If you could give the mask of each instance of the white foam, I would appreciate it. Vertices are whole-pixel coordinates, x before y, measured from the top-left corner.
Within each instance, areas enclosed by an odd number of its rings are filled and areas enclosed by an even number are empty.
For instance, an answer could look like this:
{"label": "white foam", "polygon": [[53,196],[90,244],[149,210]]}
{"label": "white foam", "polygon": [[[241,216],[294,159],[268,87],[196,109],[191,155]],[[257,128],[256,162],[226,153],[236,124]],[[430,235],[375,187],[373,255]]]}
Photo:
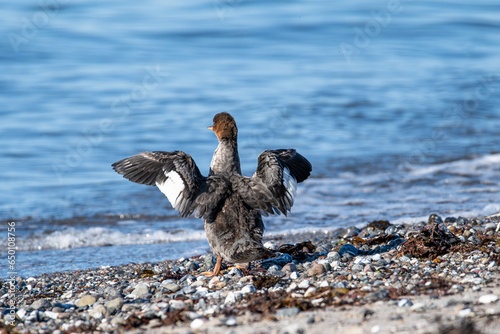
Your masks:
{"label": "white foam", "polygon": [[[191,230],[178,232],[174,233],[161,230],[147,230],[136,233],[124,233],[118,230],[110,228],[94,227],[83,229],[78,229],[71,227],[60,231],[56,231],[45,235],[39,236],[36,235],[19,239],[19,251],[23,251],[49,249],[65,249],[85,247],[94,247],[118,245],[150,244],[157,243],[177,242],[201,240],[205,239],[205,232],[202,230]],[[140,222],[135,223],[140,226]]]}
{"label": "white foam", "polygon": [[432,176],[440,172],[442,172],[453,175],[464,176],[478,176],[500,171],[500,154],[493,154],[479,157],[471,159],[466,159],[433,165],[425,166],[413,166],[408,176],[417,177],[421,177],[427,175]]}

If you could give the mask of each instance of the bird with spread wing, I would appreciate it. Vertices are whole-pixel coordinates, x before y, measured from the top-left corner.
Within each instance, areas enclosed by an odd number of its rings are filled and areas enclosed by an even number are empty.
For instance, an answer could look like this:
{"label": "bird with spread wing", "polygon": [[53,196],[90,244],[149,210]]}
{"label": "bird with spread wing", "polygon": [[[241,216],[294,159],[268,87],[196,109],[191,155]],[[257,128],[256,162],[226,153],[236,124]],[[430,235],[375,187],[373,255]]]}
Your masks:
{"label": "bird with spread wing", "polygon": [[271,214],[287,214],[293,206],[297,184],[309,178],[312,167],[309,161],[293,149],[266,150],[259,155],[257,170],[252,177],[242,176],[237,144],[237,135],[238,131],[235,120],[229,113],[223,112],[214,116],[213,125],[207,128],[213,130],[219,142],[212,159],[208,176],[203,176],[190,155],[180,151],[166,152],[161,151],[143,152],[112,164],[113,169],[132,182],[158,187],[166,196],[174,209],[178,211],[181,217],[192,215],[203,219],[207,238],[212,251],[218,257],[213,272],[204,274],[214,276],[220,274],[222,259],[232,263],[247,263],[264,258],[272,253],[269,249],[265,248],[262,243],[264,228],[262,217]]}

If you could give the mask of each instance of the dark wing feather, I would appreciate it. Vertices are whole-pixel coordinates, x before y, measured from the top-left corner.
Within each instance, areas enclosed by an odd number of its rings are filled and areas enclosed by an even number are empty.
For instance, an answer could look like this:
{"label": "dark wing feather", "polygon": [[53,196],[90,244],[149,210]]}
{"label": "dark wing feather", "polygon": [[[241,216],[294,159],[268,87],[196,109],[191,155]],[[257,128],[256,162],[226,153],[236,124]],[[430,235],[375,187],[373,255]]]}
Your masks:
{"label": "dark wing feather", "polygon": [[201,186],[207,180],[200,172],[191,156],[183,152],[178,151],[170,152],[155,151],[153,152],[143,152],[129,158],[124,159],[117,162],[112,165],[114,170],[133,182],[154,186],[155,184],[166,195],[174,208],[179,211],[179,213],[183,218],[189,215],[196,209],[195,200],[199,194]]}
{"label": "dark wing feather", "polygon": [[272,208],[278,206],[278,201],[274,197],[272,193],[264,183],[259,179],[246,177],[239,175],[235,175],[230,179],[235,192],[237,192],[246,204],[253,209],[261,211],[261,213],[265,215],[278,213]]}
{"label": "dark wing feather", "polygon": [[267,150],[260,154],[258,158],[258,165],[256,173],[252,177],[253,180],[262,182],[272,194],[273,198],[277,203],[272,203],[273,209],[286,215],[293,205],[296,192],[296,184],[307,179],[312,171],[312,167],[309,161],[293,149],[280,149],[278,150]]}
{"label": "dark wing feather", "polygon": [[200,192],[195,201],[194,206],[196,210],[195,215],[196,217],[205,219],[206,220],[211,221],[216,218],[211,216],[213,213],[217,212],[221,209],[225,199],[231,190],[230,184],[226,178],[216,175],[212,175],[207,178],[200,188]]}

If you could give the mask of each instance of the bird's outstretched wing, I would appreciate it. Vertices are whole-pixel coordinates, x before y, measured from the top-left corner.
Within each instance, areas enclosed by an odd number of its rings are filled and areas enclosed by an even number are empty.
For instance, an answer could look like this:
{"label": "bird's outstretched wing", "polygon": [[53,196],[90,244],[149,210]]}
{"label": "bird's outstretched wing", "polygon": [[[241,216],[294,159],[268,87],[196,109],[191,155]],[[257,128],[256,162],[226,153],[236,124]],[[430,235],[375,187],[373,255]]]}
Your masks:
{"label": "bird's outstretched wing", "polygon": [[260,154],[258,158],[258,166],[254,175],[246,180],[244,178],[239,184],[239,190],[247,204],[255,209],[260,210],[264,213],[282,213],[286,215],[293,205],[297,184],[307,179],[312,171],[312,167],[309,161],[293,149],[280,149],[278,150],[267,150]]}
{"label": "bird's outstretched wing", "polygon": [[202,217],[208,213],[209,208],[216,207],[218,203],[222,198],[223,189],[226,185],[214,179],[207,180],[200,172],[194,161],[190,155],[180,151],[169,152],[157,151],[152,152],[143,152],[112,164],[113,169],[117,172],[121,174],[130,181],[142,184],[156,186],[164,193],[174,208],[179,211],[180,216],[184,217],[188,216],[197,210],[196,216]]}

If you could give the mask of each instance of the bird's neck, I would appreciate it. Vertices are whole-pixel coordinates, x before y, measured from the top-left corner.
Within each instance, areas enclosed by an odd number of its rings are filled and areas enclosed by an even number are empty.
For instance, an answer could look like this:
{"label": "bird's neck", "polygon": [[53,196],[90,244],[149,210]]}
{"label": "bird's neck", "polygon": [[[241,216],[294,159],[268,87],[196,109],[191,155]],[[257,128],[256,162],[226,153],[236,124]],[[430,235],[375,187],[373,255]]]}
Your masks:
{"label": "bird's neck", "polygon": [[210,167],[210,175],[218,174],[222,174],[229,175],[227,174],[237,173],[241,174],[240,159],[239,159],[237,142],[234,140],[230,140],[223,137],[220,141],[218,146],[214,153]]}

